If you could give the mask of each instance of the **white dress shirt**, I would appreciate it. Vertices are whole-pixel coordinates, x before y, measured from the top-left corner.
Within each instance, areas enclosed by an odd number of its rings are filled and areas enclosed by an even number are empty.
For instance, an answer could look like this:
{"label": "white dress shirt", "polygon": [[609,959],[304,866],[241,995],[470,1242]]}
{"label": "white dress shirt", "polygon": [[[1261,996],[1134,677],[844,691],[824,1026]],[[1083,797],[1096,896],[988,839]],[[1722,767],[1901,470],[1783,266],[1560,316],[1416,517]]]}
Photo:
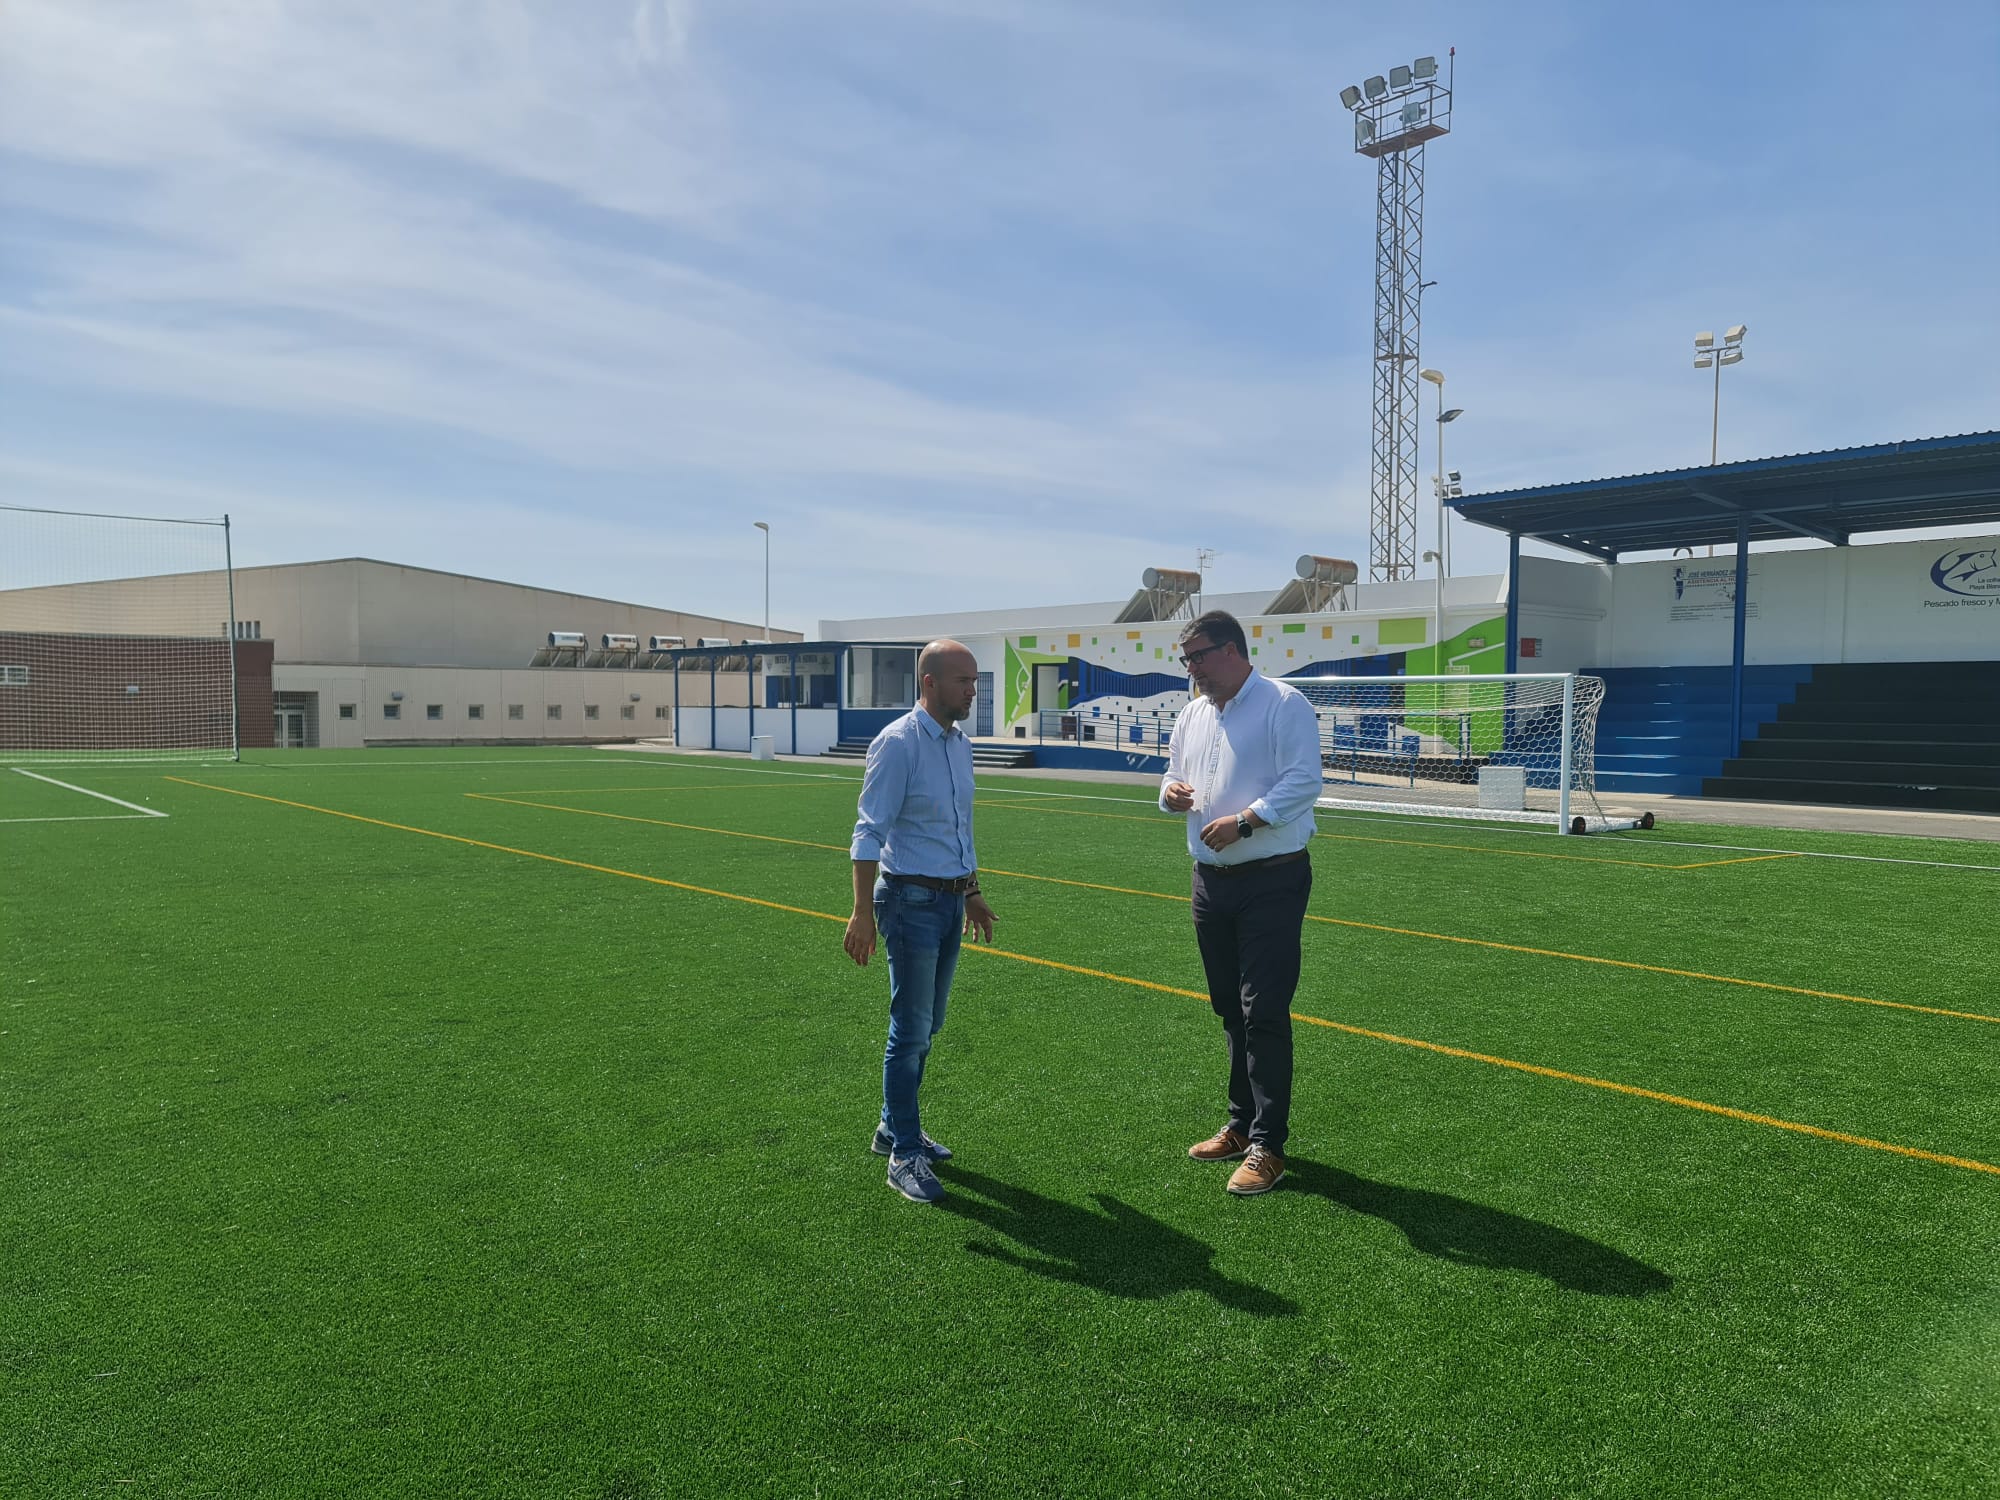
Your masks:
{"label": "white dress shirt", "polygon": [[[1304,849],[1316,829],[1312,812],[1323,785],[1319,725],[1311,703],[1294,688],[1252,669],[1238,691],[1219,709],[1207,696],[1197,696],[1177,718],[1171,737],[1169,765],[1162,779],[1160,802],[1164,810],[1167,783],[1181,781],[1194,787],[1194,805],[1186,815],[1188,849],[1195,861],[1212,864],[1238,864]],[[1251,812],[1267,824],[1218,853],[1201,843],[1200,831],[1215,818]]]}

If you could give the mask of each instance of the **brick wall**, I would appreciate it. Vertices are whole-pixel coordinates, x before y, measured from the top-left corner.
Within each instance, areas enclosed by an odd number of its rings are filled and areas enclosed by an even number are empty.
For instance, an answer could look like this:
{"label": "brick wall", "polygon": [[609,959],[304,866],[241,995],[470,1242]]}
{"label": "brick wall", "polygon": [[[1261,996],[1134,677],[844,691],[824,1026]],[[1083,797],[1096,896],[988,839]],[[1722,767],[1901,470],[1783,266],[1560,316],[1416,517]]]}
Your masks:
{"label": "brick wall", "polygon": [[[26,668],[26,683],[0,681],[0,749],[226,748],[229,743],[227,685],[230,642],[220,638],[95,635],[0,631],[0,679],[8,678],[7,668]],[[246,748],[272,746],[272,641],[241,641],[235,645],[241,745]]]}

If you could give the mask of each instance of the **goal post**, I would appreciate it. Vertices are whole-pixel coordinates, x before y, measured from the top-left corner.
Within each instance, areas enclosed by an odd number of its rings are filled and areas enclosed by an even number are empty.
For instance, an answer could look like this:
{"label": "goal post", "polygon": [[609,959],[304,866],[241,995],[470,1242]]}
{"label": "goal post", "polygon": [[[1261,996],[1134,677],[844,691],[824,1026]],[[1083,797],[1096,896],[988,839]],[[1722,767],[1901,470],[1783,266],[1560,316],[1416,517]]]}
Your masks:
{"label": "goal post", "polygon": [[1296,677],[1282,679],[1312,702],[1319,724],[1324,786],[1318,807],[1539,825],[1559,831],[1597,831],[1650,824],[1650,820],[1610,819],[1596,800],[1594,756],[1597,715],[1604,693],[1603,679],[1570,673],[1517,673],[1480,676]]}
{"label": "goal post", "polygon": [[0,505],[0,765],[239,759],[232,565],[229,520],[169,520]]}

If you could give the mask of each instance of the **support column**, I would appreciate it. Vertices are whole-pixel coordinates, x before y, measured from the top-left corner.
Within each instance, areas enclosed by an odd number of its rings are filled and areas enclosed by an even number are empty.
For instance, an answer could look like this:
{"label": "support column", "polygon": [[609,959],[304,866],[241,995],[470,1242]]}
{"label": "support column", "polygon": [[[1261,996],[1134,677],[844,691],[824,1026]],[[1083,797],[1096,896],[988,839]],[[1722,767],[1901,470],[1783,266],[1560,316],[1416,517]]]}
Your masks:
{"label": "support column", "polygon": [[1732,666],[1731,727],[1731,759],[1740,754],[1743,735],[1743,699],[1746,633],[1750,519],[1747,513],[1739,514],[1737,529]]}

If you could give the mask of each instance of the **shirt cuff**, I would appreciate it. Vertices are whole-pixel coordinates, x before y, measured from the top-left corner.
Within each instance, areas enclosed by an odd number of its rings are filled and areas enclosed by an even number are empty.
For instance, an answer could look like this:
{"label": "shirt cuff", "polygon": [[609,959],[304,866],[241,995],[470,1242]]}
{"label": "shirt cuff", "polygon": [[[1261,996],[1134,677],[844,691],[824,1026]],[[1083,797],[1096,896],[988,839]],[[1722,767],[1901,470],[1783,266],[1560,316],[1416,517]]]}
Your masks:
{"label": "shirt cuff", "polygon": [[881,856],[881,844],[879,840],[863,837],[856,837],[850,848],[850,856],[853,861],[879,861]]}

